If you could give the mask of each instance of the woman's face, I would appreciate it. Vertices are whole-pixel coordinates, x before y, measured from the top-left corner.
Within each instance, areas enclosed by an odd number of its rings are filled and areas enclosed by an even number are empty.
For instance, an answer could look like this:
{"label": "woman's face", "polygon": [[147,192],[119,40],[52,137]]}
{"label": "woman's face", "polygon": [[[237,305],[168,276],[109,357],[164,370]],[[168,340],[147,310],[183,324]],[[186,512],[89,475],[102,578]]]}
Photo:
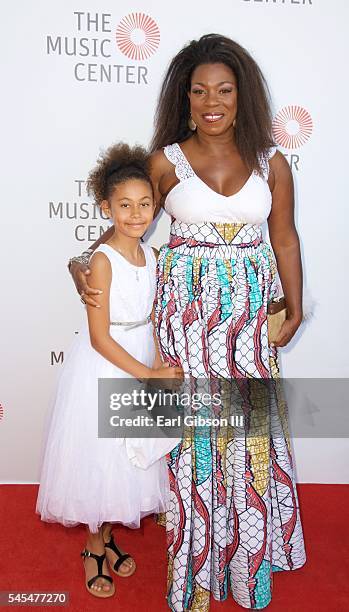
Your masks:
{"label": "woman's face", "polygon": [[198,129],[208,135],[218,135],[232,129],[234,120],[237,113],[237,80],[232,70],[224,64],[220,63],[204,64],[198,66],[193,72],[191,82],[191,87],[188,93],[190,104],[192,118],[196,124]]}

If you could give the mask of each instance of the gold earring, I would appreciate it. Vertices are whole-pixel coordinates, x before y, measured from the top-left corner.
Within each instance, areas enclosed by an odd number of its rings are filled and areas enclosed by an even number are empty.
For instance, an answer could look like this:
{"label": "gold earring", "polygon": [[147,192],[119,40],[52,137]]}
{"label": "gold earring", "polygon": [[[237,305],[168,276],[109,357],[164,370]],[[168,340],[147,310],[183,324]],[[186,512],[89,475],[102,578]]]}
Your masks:
{"label": "gold earring", "polygon": [[236,117],[233,122],[233,126],[235,129],[236,125]]}
{"label": "gold earring", "polygon": [[191,113],[188,120],[188,126],[191,131],[195,131],[196,130],[197,126],[193,119],[192,118]]}

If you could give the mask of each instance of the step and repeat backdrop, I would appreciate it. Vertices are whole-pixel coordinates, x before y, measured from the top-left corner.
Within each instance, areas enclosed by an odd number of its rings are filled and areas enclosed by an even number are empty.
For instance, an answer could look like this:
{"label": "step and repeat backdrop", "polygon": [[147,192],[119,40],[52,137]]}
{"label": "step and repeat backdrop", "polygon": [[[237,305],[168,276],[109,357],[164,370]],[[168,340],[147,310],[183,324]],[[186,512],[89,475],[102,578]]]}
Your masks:
{"label": "step and repeat backdrop", "polygon": [[[67,258],[84,250],[104,232],[108,224],[86,195],[85,181],[101,150],[118,140],[148,145],[152,134],[154,112],[159,88],[168,63],[185,43],[213,31],[231,37],[247,48],[261,66],[269,84],[273,101],[275,141],[289,162],[294,177],[296,197],[296,220],[301,242],[306,285],[316,303],[314,314],[287,348],[281,351],[283,375],[288,378],[348,378],[348,340],[347,327],[348,281],[346,249],[348,220],[347,195],[347,108],[348,88],[346,74],[348,3],[344,0],[224,0],[213,4],[207,0],[169,3],[149,0],[111,2],[107,0],[44,2],[43,0],[3,5],[1,24],[2,71],[1,124],[2,187],[1,290],[0,482],[37,482],[43,424],[67,350],[86,315],[67,270]],[[348,440],[343,437],[295,438],[298,480],[304,482],[348,482]],[[169,218],[163,213],[147,239],[157,248],[167,240]],[[318,411],[331,411],[331,402],[315,403],[308,397],[303,402],[311,420]],[[301,397],[294,409],[303,410]]]}

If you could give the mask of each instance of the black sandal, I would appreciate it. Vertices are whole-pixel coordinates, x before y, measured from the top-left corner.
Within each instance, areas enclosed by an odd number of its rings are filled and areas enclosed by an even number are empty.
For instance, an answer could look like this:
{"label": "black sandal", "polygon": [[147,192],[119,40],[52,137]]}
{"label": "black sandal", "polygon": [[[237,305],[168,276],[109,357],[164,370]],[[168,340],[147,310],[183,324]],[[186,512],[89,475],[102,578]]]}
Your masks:
{"label": "black sandal", "polygon": [[[99,555],[92,553],[86,548],[80,554],[84,559],[90,557],[96,560],[98,569],[98,574],[87,581],[85,584],[88,591],[90,593],[96,597],[105,598],[113,596],[115,592],[115,586],[113,583],[112,577],[107,575],[103,574],[103,563],[106,558],[106,554]],[[90,589],[94,583],[98,578],[102,578],[109,582],[113,584],[113,589],[107,592],[102,590],[98,591],[95,589]]]}
{"label": "black sandal", "polygon": [[[111,569],[119,576],[124,577],[128,577],[134,574],[136,567],[135,563],[131,556],[127,553],[123,554],[117,547],[114,541],[113,535],[111,534],[109,542],[105,542],[105,547],[110,549],[119,557],[113,566],[110,564]],[[133,560],[133,567],[130,572],[126,574],[124,573],[120,573],[119,570],[120,567],[125,560],[129,558]]]}

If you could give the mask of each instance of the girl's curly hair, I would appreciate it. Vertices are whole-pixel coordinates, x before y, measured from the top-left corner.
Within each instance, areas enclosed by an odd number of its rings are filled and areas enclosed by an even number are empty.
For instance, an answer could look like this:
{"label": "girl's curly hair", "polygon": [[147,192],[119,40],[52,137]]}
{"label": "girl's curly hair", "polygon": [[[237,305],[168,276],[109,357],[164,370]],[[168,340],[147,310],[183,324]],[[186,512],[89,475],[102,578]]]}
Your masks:
{"label": "girl's curly hair", "polygon": [[139,179],[147,182],[152,187],[150,176],[150,157],[146,150],[141,146],[137,146],[131,147],[125,143],[121,142],[109,147],[99,158],[96,165],[89,174],[87,181],[87,190],[88,194],[93,196],[98,205],[104,200],[108,200],[111,196],[116,185],[131,179]]}

